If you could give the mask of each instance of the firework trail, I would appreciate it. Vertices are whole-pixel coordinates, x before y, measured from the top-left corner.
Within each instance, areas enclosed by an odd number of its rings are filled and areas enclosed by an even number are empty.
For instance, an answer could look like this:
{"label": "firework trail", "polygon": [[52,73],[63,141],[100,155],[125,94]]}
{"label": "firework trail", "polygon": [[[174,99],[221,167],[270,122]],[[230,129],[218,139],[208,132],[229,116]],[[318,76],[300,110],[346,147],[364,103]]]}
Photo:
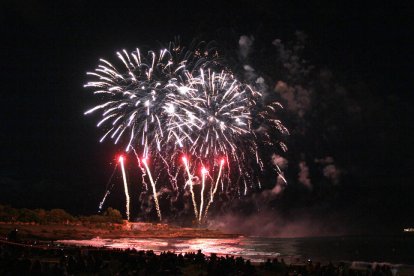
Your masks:
{"label": "firework trail", "polygon": [[208,171],[204,166],[201,171],[202,177],[202,184],[200,205],[199,216],[198,215],[199,222],[201,222],[203,211],[204,199],[205,181],[206,173],[207,175]]}
{"label": "firework trail", "polygon": [[103,205],[106,200],[107,197],[110,193],[109,189],[108,191],[107,189],[102,200],[99,204],[98,211],[99,214],[102,210],[103,206]]}
{"label": "firework trail", "polygon": [[152,177],[152,175],[148,166],[147,162],[147,158],[143,158],[142,161],[148,174],[152,188],[154,197],[154,200],[158,217],[160,221],[162,220],[161,211],[159,205],[158,198],[156,190],[155,183]]}
{"label": "firework trail", "polygon": [[110,187],[110,184],[118,166],[118,164],[117,162],[112,173],[107,183],[105,191],[106,191],[102,200],[99,204],[98,213],[102,211],[103,205],[105,202],[107,197],[111,192],[112,189],[114,185],[114,182]]}
{"label": "firework trail", "polygon": [[225,161],[223,160],[225,159],[221,159],[220,162],[219,172],[217,178],[216,183],[215,181],[214,189],[212,185],[211,189],[212,188],[210,192],[210,199],[206,207],[205,213],[204,215],[204,219],[206,219],[208,214],[208,211],[210,206],[213,202],[215,193],[217,192],[218,185],[221,175],[223,166]]}
{"label": "firework trail", "polygon": [[192,198],[193,206],[196,220],[197,218],[198,220],[198,210],[194,192],[193,187],[192,175],[191,175],[190,171],[187,157],[183,156],[182,158],[183,164],[184,162],[185,167],[188,177],[188,181],[190,189],[190,191]]}
{"label": "firework trail", "polygon": [[128,187],[125,170],[124,165],[124,158],[125,157],[121,156],[119,157],[119,161],[121,165],[122,174],[123,178],[124,188],[126,199],[126,210],[127,218],[129,221],[130,217],[130,198],[129,194]]}

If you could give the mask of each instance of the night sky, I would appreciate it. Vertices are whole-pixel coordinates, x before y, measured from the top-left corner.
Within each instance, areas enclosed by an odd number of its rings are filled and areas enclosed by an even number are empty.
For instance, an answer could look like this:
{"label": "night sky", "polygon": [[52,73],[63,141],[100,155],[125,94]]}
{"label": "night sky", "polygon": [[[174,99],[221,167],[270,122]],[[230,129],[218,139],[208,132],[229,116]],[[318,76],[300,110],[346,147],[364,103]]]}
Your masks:
{"label": "night sky", "polygon": [[[413,6],[400,4],[351,5],[320,1],[316,5],[299,1],[182,1],[134,1],[129,3],[75,0],[71,1],[2,1],[1,8],[1,59],[0,204],[9,204],[15,207],[42,208],[64,208],[76,214],[91,214],[95,212],[113,168],[113,157],[119,151],[111,142],[100,144],[98,140],[102,132],[96,128],[94,119],[86,117],[82,113],[97,102],[90,91],[82,87],[87,80],[86,72],[94,69],[101,57],[114,60],[117,49],[128,49],[170,41],[179,36],[186,42],[197,36],[207,40],[224,41],[228,47],[237,51],[239,36],[244,35],[253,36],[258,44],[271,46],[272,41],[277,38],[286,41],[293,40],[296,31],[301,31],[308,36],[307,60],[318,68],[328,68],[345,87],[358,87],[354,93],[364,92],[356,96],[362,109],[361,132],[350,134],[349,144],[345,143],[334,145],[331,153],[342,156],[349,151],[355,161],[355,166],[343,165],[344,176],[337,191],[340,195],[335,199],[314,195],[293,186],[273,207],[282,209],[285,214],[310,210],[322,218],[330,209],[336,211],[336,220],[366,227],[382,227],[393,230],[414,225],[413,153],[411,112],[413,59],[411,46]],[[110,201],[114,207],[122,209],[124,204],[121,185],[117,185]],[[306,149],[306,143],[295,141],[290,143],[288,138],[287,143],[295,153],[294,145],[299,144]],[[380,114],[377,121],[374,114]]]}

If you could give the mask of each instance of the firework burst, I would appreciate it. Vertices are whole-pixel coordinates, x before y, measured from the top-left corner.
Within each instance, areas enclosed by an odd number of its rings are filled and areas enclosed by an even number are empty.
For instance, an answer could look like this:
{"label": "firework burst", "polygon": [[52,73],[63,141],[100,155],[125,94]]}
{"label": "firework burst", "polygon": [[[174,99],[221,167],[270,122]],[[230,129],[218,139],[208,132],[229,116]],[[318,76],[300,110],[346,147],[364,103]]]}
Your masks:
{"label": "firework burst", "polygon": [[[144,168],[140,164],[144,187],[148,187],[143,176],[148,175],[150,181],[158,216],[161,221],[161,211],[156,188],[158,177],[153,178],[149,167],[145,161],[151,156],[152,169],[166,172],[175,191],[179,191],[177,175],[181,174],[186,180],[181,189],[189,187],[196,219],[200,222],[206,217],[220,183],[222,192],[225,186],[238,186],[237,190],[246,194],[249,186],[260,183],[255,175],[257,171],[264,168],[259,152],[259,144],[273,146],[279,142],[275,137],[276,133],[286,134],[287,130],[278,118],[276,112],[282,106],[276,102],[264,103],[262,94],[253,87],[239,81],[230,70],[219,64],[216,51],[211,51],[210,44],[199,44],[189,50],[176,43],[170,43],[168,47],[157,52],[151,51],[143,53],[138,49],[130,53],[124,50],[117,53],[119,65],[115,65],[102,58],[96,70],[88,73],[93,79],[84,86],[92,89],[102,102],[84,113],[85,115],[98,112],[102,115],[97,125],[105,130],[100,142],[109,137],[117,144],[121,144],[126,152],[132,149],[138,160],[143,160]],[[198,209],[195,193],[193,177],[197,177],[201,170],[201,179],[200,204]],[[128,207],[129,196],[125,179],[124,183]],[[174,164],[178,157],[182,160],[178,165]],[[285,145],[281,142],[280,146],[284,149]],[[208,200],[204,201],[206,192]],[[209,184],[211,189],[205,189]],[[127,212],[129,218],[129,206]]]}
{"label": "firework burst", "polygon": [[[170,109],[168,113],[169,118],[166,127],[169,138],[179,144],[182,152],[193,158],[193,171],[197,171],[198,167],[202,167],[200,199],[200,211],[194,202],[196,217],[201,222],[203,215],[205,185],[210,184],[210,198],[205,209],[205,217],[217,191],[219,182],[236,183],[238,190],[246,194],[249,186],[252,187],[260,182],[255,176],[255,171],[263,169],[263,164],[259,152],[258,142],[274,147],[275,141],[275,132],[284,134],[288,133],[286,129],[276,115],[277,111],[282,106],[277,102],[264,103],[262,94],[250,86],[240,82],[227,70],[216,72],[210,69],[205,70],[201,68],[197,71],[185,74],[184,84],[178,84],[177,93],[168,95]],[[238,180],[231,179],[230,169],[236,169]],[[212,168],[210,175],[211,181],[206,181],[206,167]],[[186,170],[190,180],[191,175],[186,161]],[[191,194],[193,194],[192,182],[189,180]],[[224,160],[227,160],[224,172]],[[255,129],[253,125],[260,125]],[[215,176],[217,181],[212,181]]]}
{"label": "firework burst", "polygon": [[237,155],[239,145],[243,145],[242,151],[250,150],[254,148],[255,139],[250,139],[251,143],[245,140],[241,142],[241,139],[251,136],[253,133],[251,129],[251,108],[255,102],[254,98],[257,93],[248,86],[242,84],[230,74],[223,71],[219,73],[209,70],[205,71],[201,68],[195,77],[187,72],[186,77],[186,85],[179,88],[180,93],[167,95],[170,101],[169,105],[173,108],[174,112],[170,112],[167,126],[169,133],[175,133],[179,144],[186,144],[189,153],[193,156],[204,159],[215,156],[231,154]]}
{"label": "firework burst", "polygon": [[88,72],[95,80],[87,83],[85,87],[94,88],[94,94],[101,96],[102,103],[86,111],[84,115],[100,111],[102,116],[96,126],[105,128],[105,132],[100,141],[104,141],[109,136],[116,144],[125,136],[126,145],[125,151],[129,151],[132,145],[141,148],[143,156],[147,156],[149,152],[161,151],[165,152],[168,147],[165,141],[165,135],[164,126],[169,112],[173,112],[169,99],[170,95],[177,93],[177,89],[181,90],[185,89],[177,84],[186,73],[214,62],[216,54],[211,54],[207,45],[200,46],[193,51],[188,50],[175,43],[170,43],[169,47],[161,50],[159,52],[149,51],[143,54],[138,48],[129,54],[126,50],[117,53],[118,58],[122,65],[118,68],[107,60],[100,58],[100,63],[94,72]]}

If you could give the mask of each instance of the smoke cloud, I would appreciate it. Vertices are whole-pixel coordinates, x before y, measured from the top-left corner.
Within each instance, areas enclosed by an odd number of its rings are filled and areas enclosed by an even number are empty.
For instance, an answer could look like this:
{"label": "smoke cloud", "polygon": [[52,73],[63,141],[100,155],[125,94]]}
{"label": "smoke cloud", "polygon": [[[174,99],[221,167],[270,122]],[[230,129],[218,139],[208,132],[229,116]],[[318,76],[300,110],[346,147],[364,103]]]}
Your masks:
{"label": "smoke cloud", "polygon": [[300,117],[303,117],[307,111],[311,108],[311,93],[309,90],[305,89],[300,85],[290,86],[286,83],[282,81],[278,81],[275,87],[275,91],[280,94],[280,96],[286,103],[286,107],[288,111],[295,113]]}
{"label": "smoke cloud", "polygon": [[239,42],[239,52],[242,58],[245,59],[246,59],[251,51],[251,48],[253,44],[254,40],[255,39],[251,36],[249,37],[245,35],[244,35],[240,37]]}
{"label": "smoke cloud", "polygon": [[338,224],[332,223],[332,219],[328,219],[323,222],[309,215],[295,214],[289,218],[284,218],[273,211],[268,211],[268,210],[254,215],[246,216],[242,216],[239,214],[229,214],[219,217],[217,217],[209,222],[209,228],[218,229],[224,232],[231,233],[235,233],[252,236],[271,237],[281,237],[286,238],[299,237],[344,235],[346,232],[344,228]]}
{"label": "smoke cloud", "polygon": [[309,168],[306,163],[305,161],[301,161],[300,163],[299,161],[299,168],[298,181],[303,184],[303,185],[309,189],[312,189],[312,186],[311,181],[309,177]]}
{"label": "smoke cloud", "polygon": [[324,166],[322,170],[324,177],[328,179],[334,184],[339,184],[341,174],[341,170],[335,165],[334,157],[328,156],[327,157],[319,159],[315,159],[315,163],[318,163]]}

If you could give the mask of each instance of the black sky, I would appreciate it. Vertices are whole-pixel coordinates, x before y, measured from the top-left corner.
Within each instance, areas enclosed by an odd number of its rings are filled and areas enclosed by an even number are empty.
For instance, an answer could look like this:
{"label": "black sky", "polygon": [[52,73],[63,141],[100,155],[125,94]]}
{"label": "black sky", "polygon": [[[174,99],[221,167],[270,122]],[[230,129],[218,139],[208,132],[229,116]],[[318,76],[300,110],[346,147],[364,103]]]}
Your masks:
{"label": "black sky", "polygon": [[[389,209],[395,212],[404,207],[414,211],[413,207],[392,203],[400,198],[407,200],[407,192],[412,193],[411,139],[412,126],[407,103],[411,100],[412,88],[413,56],[411,46],[413,5],[408,3],[352,4],[347,2],[323,1],[313,4],[300,1],[175,1],[133,1],[129,2],[109,1],[34,1],[3,1],[1,5],[1,113],[0,145],[1,154],[0,165],[1,191],[0,202],[22,207],[61,207],[80,213],[94,211],[102,195],[104,186],[112,168],[110,162],[117,149],[109,143],[102,145],[97,142],[100,132],[93,121],[83,116],[83,112],[95,103],[92,95],[82,87],[86,80],[85,72],[94,68],[100,57],[112,57],[116,50],[168,41],[179,35],[187,42],[198,35],[211,40],[229,33],[235,34],[228,39],[236,48],[239,35],[251,35],[270,44],[274,38],[290,39],[297,30],[303,31],[311,38],[312,63],[341,73],[354,82],[362,81],[367,84],[380,101],[386,101],[391,94],[405,104],[403,108],[397,105],[390,115],[398,127],[394,130],[397,137],[404,137],[402,141],[389,140],[382,146],[392,153],[389,163],[379,166],[377,178],[386,178],[394,186]],[[376,197],[386,198],[390,189],[376,190],[374,181],[366,192],[377,191]]]}

